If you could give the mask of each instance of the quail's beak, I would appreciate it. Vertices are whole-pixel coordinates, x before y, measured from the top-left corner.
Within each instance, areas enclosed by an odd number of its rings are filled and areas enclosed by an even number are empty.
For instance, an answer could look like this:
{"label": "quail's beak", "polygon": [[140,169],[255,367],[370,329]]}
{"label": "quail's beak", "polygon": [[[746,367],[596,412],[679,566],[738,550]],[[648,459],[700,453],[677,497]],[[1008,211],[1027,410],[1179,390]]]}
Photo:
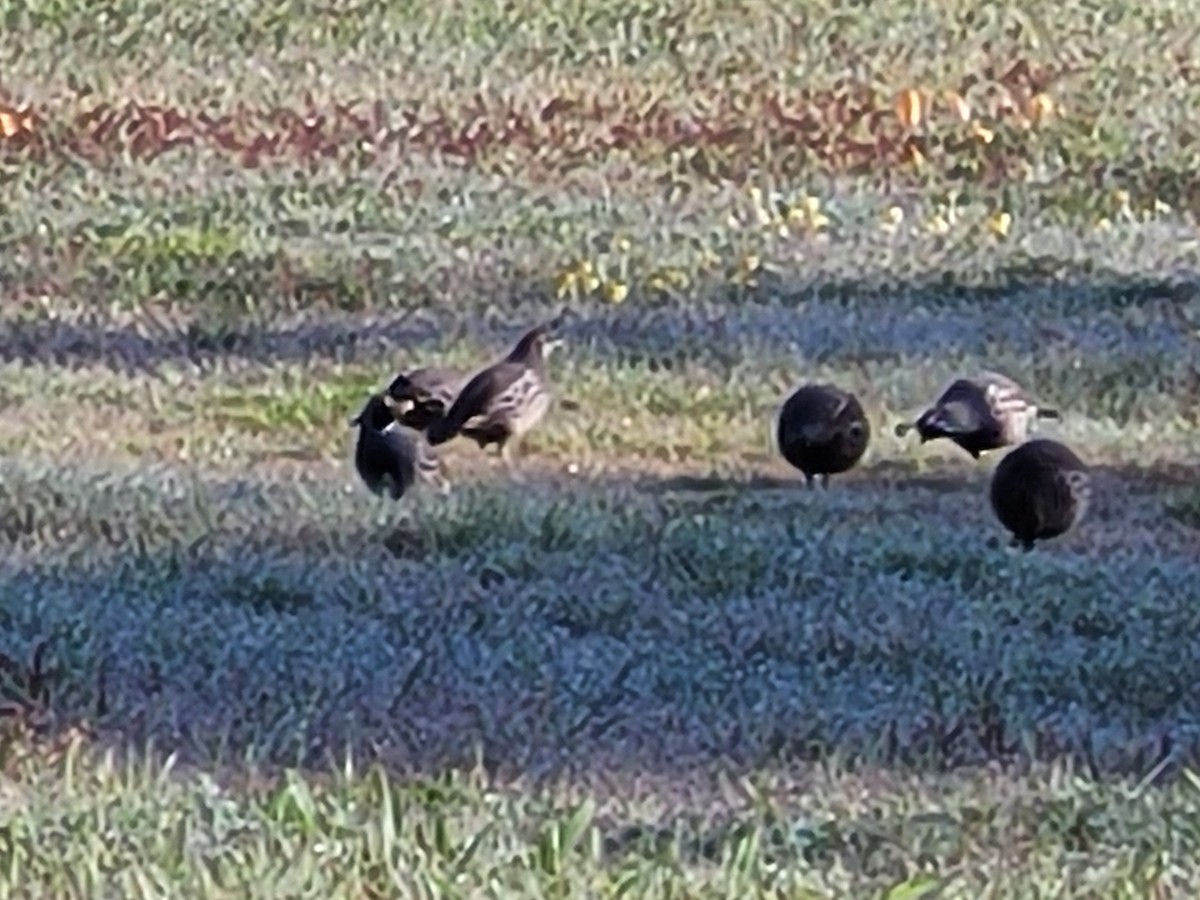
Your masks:
{"label": "quail's beak", "polygon": [[358,414],[349,419],[348,427],[353,428],[359,426],[362,418],[361,414]]}

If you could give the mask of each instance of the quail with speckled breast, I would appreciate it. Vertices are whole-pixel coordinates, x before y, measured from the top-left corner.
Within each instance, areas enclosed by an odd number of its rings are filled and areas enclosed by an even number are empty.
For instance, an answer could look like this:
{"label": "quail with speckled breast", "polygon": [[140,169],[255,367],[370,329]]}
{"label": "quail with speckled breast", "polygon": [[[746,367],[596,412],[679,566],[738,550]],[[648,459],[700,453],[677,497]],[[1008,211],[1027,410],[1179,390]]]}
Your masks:
{"label": "quail with speckled breast", "polygon": [[354,457],[355,467],[360,478],[372,493],[398,500],[410,489],[417,477],[432,484],[443,494],[450,488],[447,481],[442,477],[436,452],[427,443],[421,433],[397,422],[384,394],[380,393],[371,396],[360,413],[351,420],[351,427],[357,426],[359,430]]}
{"label": "quail with speckled breast", "polygon": [[1034,421],[1040,418],[1061,418],[1058,410],[1042,407],[1015,381],[999,373],[985,371],[973,378],[960,378],[953,381],[915,423],[903,423],[896,426],[895,435],[902,437],[912,430],[917,430],[922,443],[943,438],[948,439],[977,459],[984,453],[1024,442]]}
{"label": "quail with speckled breast", "polygon": [[466,382],[466,376],[458,371],[440,367],[422,367],[406,373],[399,373],[389,385],[386,391],[389,404],[396,418],[401,424],[423,432],[443,417]]}
{"label": "quail with speckled breast", "polygon": [[1037,542],[1061,536],[1077,524],[1085,514],[1091,498],[1091,480],[1087,466],[1069,447],[1054,440],[1043,438],[1027,441],[1006,454],[995,468],[990,485],[990,504],[999,521],[1012,534],[1012,544],[1029,552]]}
{"label": "quail with speckled breast", "polygon": [[829,384],[809,384],[801,387],[788,397],[780,409],[776,424],[776,439],[779,451],[787,462],[804,474],[808,488],[813,489],[818,479],[827,488],[829,476],[848,471],[861,460],[870,441],[871,429],[859,400],[851,393]]}
{"label": "quail with speckled breast", "polygon": [[437,446],[460,434],[476,442],[481,449],[494,444],[507,468],[512,464],[510,446],[526,434],[544,418],[552,401],[552,392],[546,377],[544,363],[548,350],[562,342],[548,337],[565,317],[561,314],[553,320],[540,324],[526,332],[504,359],[479,371],[463,387],[443,417],[431,424],[426,434],[430,444]]}

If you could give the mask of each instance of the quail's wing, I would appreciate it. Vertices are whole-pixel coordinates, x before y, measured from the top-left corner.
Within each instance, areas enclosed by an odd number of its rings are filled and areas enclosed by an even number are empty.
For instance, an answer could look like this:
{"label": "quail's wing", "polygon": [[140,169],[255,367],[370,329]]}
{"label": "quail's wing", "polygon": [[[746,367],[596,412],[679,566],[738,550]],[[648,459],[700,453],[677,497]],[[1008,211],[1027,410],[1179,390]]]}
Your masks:
{"label": "quail's wing", "polygon": [[409,374],[410,383],[418,390],[435,399],[443,401],[447,406],[451,404],[466,382],[465,376],[460,372],[444,368],[424,367]]}
{"label": "quail's wing", "polygon": [[958,378],[951,382],[937,398],[935,405],[940,406],[955,402],[968,404],[983,410],[987,409],[987,390],[984,384],[968,378]]}
{"label": "quail's wing", "polygon": [[800,387],[791,394],[780,408],[777,419],[777,427],[785,437],[798,433],[807,425],[821,421],[832,422],[848,401],[840,392],[818,385],[807,384]]}
{"label": "quail's wing", "polygon": [[984,370],[979,373],[975,380],[985,392],[992,396],[1001,396],[1018,400],[1030,405],[1038,405],[1037,400],[1016,381],[1000,373]]}
{"label": "quail's wing", "polygon": [[505,363],[500,363],[481,371],[468,381],[456,398],[445,416],[446,424],[457,430],[462,428],[474,418],[486,415],[492,405],[516,384],[529,371],[524,366]]}

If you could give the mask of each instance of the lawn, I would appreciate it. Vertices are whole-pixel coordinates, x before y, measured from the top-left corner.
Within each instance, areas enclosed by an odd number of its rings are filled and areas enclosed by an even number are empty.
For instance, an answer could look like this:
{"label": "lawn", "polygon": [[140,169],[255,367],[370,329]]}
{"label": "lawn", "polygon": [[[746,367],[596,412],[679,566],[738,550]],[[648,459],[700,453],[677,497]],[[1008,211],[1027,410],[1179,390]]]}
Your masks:
{"label": "lawn", "polygon": [[[0,591],[0,893],[14,897],[756,897],[867,898],[1194,897],[1200,894],[1200,281],[1199,7],[1180,1],[1029,4],[725,0],[378,3],[224,0],[171,8],[145,0],[0,0]],[[567,345],[548,365],[560,403],[517,449],[513,474],[465,440],[445,445],[451,495],[419,488],[396,504],[375,499],[353,474],[351,416],[399,370],[436,362],[472,367],[503,355],[524,328],[565,308]],[[1064,414],[1040,426],[1092,465],[1097,497],[1078,529],[1027,554],[1010,549],[985,500],[992,459],[892,434],[955,375],[983,367],[1003,370]],[[772,446],[773,415],[792,387],[816,379],[854,389],[869,412],[874,437],[861,467],[810,493]]]}

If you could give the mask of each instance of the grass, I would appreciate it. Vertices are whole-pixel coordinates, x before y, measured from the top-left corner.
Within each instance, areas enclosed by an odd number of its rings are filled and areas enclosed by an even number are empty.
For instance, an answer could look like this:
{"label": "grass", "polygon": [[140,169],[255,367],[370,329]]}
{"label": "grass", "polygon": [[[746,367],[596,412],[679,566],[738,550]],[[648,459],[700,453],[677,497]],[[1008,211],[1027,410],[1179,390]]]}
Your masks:
{"label": "grass", "polygon": [[[824,2],[333,4],[222,2],[171,8],[129,0],[105,8],[58,0],[0,5],[12,41],[0,47],[0,409],[0,884],[6,896],[619,897],[1189,897],[1197,890],[1197,428],[1200,286],[1196,279],[1197,146],[1186,114],[1200,99],[1192,58],[1200,16],[1183,2],[1020,7],[877,0],[867,14]],[[350,415],[400,368],[438,361],[466,368],[499,354],[523,326],[567,307],[567,349],[549,367],[563,404],[522,444],[515,478],[470,445],[448,444],[451,496],[418,490],[396,505],[374,500],[352,475]],[[1027,555],[1010,552],[984,498],[991,462],[894,438],[891,425],[919,410],[953,374],[984,365],[1007,371],[1065,414],[1043,427],[1094,465],[1098,497],[1080,529]],[[772,414],[799,380],[832,380],[859,393],[874,432],[863,466],[810,494],[771,446]]]}

